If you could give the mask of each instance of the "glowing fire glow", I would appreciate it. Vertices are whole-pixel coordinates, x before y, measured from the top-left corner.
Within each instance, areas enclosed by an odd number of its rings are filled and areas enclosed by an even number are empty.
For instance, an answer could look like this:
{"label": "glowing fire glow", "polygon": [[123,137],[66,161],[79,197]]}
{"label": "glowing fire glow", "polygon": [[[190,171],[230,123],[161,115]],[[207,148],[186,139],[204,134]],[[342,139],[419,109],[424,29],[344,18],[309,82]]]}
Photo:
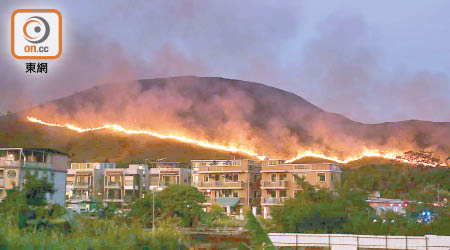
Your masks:
{"label": "glowing fire glow", "polygon": [[[155,131],[145,130],[136,130],[124,128],[122,125],[116,124],[106,124],[100,127],[88,128],[84,128],[68,123],[61,124],[57,123],[46,122],[34,117],[27,116],[28,121],[47,126],[65,128],[81,133],[86,132],[106,129],[127,134],[140,135],[148,135],[163,139],[172,139],[184,143],[196,145],[201,147],[229,152],[245,154],[262,160],[266,158],[265,156],[260,156],[255,152],[247,148],[240,146],[229,146],[207,141],[206,140],[194,139],[183,135],[167,134],[162,134]],[[364,158],[365,157],[378,157],[386,159],[396,160],[402,162],[412,164],[419,164],[416,162],[397,158],[397,156],[402,154],[399,152],[388,152],[376,150],[365,150],[360,156],[354,157],[350,157],[343,159],[333,156],[328,156],[324,154],[307,150],[308,151],[299,152],[298,155],[286,161],[288,164],[305,157],[312,157],[321,158],[343,164]],[[434,166],[436,165],[421,162],[420,164],[427,166]]]}
{"label": "glowing fire glow", "polygon": [[155,131],[145,130],[137,130],[127,129],[122,126],[118,124],[106,124],[102,126],[93,128],[82,128],[72,124],[68,123],[62,124],[46,122],[34,117],[27,116],[27,119],[31,122],[53,127],[66,128],[80,133],[98,130],[108,129],[113,131],[120,132],[137,135],[141,134],[144,135],[148,135],[159,138],[164,139],[170,139],[185,143],[192,144],[202,147],[207,148],[236,153],[240,153],[252,156],[257,156],[257,153],[245,148],[237,146],[227,146],[216,143],[203,140],[198,140],[184,136],[177,135],[173,134],[166,134],[168,135],[161,134]]}
{"label": "glowing fire glow", "polygon": [[295,157],[289,160],[287,160],[287,163],[293,162],[299,159],[306,157],[315,157],[322,158],[324,159],[333,161],[344,164],[353,161],[361,159],[365,157],[377,157],[396,160],[396,154],[395,154],[391,152],[385,152],[371,151],[367,150],[357,157],[349,157],[343,160],[342,160],[337,157],[327,156],[323,154],[310,151],[307,151],[300,153]]}

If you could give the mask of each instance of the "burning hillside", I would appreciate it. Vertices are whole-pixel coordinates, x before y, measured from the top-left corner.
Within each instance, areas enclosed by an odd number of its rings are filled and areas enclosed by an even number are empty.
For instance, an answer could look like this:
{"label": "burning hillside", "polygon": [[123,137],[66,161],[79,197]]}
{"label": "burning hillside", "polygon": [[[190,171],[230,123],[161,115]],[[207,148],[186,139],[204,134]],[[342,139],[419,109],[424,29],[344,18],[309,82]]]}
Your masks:
{"label": "burning hillside", "polygon": [[[148,135],[163,139],[169,139],[210,149],[247,155],[253,157],[259,157],[256,152],[249,151],[248,149],[232,146],[228,146],[201,140],[191,138],[181,135],[176,135],[172,134],[164,135],[154,131],[142,130],[131,130],[117,124],[106,124],[102,126],[93,128],[81,128],[70,123],[60,124],[46,122],[33,117],[27,117],[28,121],[50,127],[57,127],[69,129],[81,133],[99,130],[108,129],[117,132],[134,135]],[[365,157],[376,157],[394,160],[409,164],[416,165],[436,167],[441,165],[442,163],[439,159],[432,157],[432,152],[418,152],[410,151],[406,152],[402,155],[397,155],[392,152],[379,152],[374,150],[363,152],[361,156],[342,159],[328,156],[322,153],[316,153],[309,151],[299,152],[297,156],[287,161],[289,163],[302,159],[310,157],[318,158],[330,161],[344,164],[361,159]]]}
{"label": "burning hillside", "polygon": [[[239,153],[252,156],[263,155],[294,160],[306,156],[320,157],[343,163],[367,156],[373,156],[410,162],[411,157],[402,158],[405,151],[432,151],[442,158],[450,152],[450,123],[441,123],[410,121],[367,125],[352,121],[340,115],[325,112],[296,95],[278,89],[255,83],[217,78],[177,77],[176,78],[145,80],[130,83],[102,85],[65,98],[48,103],[22,113],[31,122],[54,127],[62,127],[78,132],[82,132],[105,129],[126,134],[138,135],[143,134],[223,151]],[[429,164],[423,160],[424,165]]]}

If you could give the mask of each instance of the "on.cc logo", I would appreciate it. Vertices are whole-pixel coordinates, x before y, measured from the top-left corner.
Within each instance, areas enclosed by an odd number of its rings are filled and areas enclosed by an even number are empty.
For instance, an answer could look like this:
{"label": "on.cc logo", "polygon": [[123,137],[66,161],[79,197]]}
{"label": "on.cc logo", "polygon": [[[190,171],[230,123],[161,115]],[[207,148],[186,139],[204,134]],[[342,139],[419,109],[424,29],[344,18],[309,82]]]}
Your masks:
{"label": "on.cc logo", "polygon": [[62,17],[60,11],[53,9],[18,9],[13,12],[11,16],[11,54],[17,59],[56,59],[62,54]]}
{"label": "on.cc logo", "polygon": [[[48,23],[44,18],[38,16],[35,16],[28,18],[23,27],[23,32],[26,40],[32,43],[36,44],[44,42],[48,37],[50,33],[50,27]],[[31,31],[35,34],[29,34],[31,29]]]}

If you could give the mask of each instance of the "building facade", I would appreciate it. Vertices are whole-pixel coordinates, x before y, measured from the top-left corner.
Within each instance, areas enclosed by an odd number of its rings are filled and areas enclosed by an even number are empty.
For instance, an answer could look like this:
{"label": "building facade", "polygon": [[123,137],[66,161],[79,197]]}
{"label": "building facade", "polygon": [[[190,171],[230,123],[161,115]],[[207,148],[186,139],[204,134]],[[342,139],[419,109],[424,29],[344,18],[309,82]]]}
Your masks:
{"label": "building facade", "polygon": [[326,188],[330,190],[334,189],[336,184],[340,182],[341,178],[341,170],[339,164],[331,163],[297,164],[285,163],[284,160],[269,159],[262,161],[261,178],[261,207],[264,218],[270,217],[270,208],[273,206],[279,206],[288,198],[294,198],[298,192],[302,192],[302,188],[298,183],[296,177],[302,178],[310,184],[322,188]]}
{"label": "building facade", "polygon": [[148,167],[145,165],[129,165],[129,168],[111,168],[105,169],[104,174],[104,184],[103,199],[104,203],[115,203],[121,206],[128,206],[133,202],[143,197],[144,193],[148,188],[147,183],[145,176],[145,172],[148,171]]}
{"label": "building facade", "polygon": [[150,190],[163,190],[166,186],[174,184],[180,184],[191,185],[191,171],[190,167],[188,163],[178,162],[151,162],[150,165],[151,166],[150,171],[149,186]]}
{"label": "building facade", "polygon": [[67,171],[66,192],[66,201],[69,206],[72,204],[96,202],[101,202],[103,198],[104,188],[104,174],[106,169],[113,169],[116,167],[115,163],[72,163],[71,168]]}
{"label": "building facade", "polygon": [[208,210],[213,203],[223,206],[228,215],[243,215],[243,207],[258,207],[260,198],[260,188],[259,190],[261,165],[257,161],[250,159],[243,159],[239,160],[192,160],[192,184],[201,192],[205,195],[207,201],[203,204]]}
{"label": "building facade", "polygon": [[27,178],[33,176],[37,178],[46,178],[49,182],[54,184],[55,194],[47,194],[47,201],[50,203],[64,205],[66,185],[65,186],[66,176],[66,171],[69,166],[69,157],[67,154],[46,148],[0,148],[0,200],[5,199],[7,192],[17,186],[20,190],[26,182]]}

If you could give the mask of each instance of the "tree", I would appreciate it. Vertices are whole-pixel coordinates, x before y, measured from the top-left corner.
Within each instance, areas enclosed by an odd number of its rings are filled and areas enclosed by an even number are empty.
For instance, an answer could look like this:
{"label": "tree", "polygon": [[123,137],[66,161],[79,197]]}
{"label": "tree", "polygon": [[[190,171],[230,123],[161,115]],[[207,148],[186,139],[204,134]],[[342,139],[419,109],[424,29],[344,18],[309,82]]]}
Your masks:
{"label": "tree", "polygon": [[[161,216],[164,218],[176,217],[181,219],[182,226],[188,226],[195,225],[203,213],[202,206],[201,204],[205,201],[204,195],[194,187],[187,185],[169,185],[167,188],[160,192],[155,192],[155,216]],[[132,206],[132,210],[130,214],[133,217],[138,218],[143,221],[146,225],[150,225],[152,220],[153,206],[153,197],[152,193],[147,193],[144,198],[139,200]]]}
{"label": "tree", "polygon": [[[153,213],[153,195],[151,192],[147,193],[143,199],[138,200],[132,205],[131,209],[130,216],[137,219],[142,223],[144,227],[149,227],[152,225]],[[159,217],[161,214],[161,201],[159,193],[155,193],[155,217]]]}
{"label": "tree", "polygon": [[251,234],[251,240],[250,242],[252,249],[259,249],[257,248],[264,247],[261,249],[266,249],[270,250],[275,249],[272,242],[265,231],[259,223],[258,221],[250,209],[247,209],[245,213],[246,221],[245,227]]}
{"label": "tree", "polygon": [[365,209],[370,209],[359,192],[348,190],[343,191],[338,194],[325,189],[316,187],[306,182],[304,178],[296,178],[303,191],[298,193],[297,197],[293,199],[288,199],[283,206],[272,208],[272,216],[274,221],[279,221],[282,227],[285,232],[319,232],[324,233],[343,232],[343,225],[347,223],[352,215],[360,211],[367,213]]}
{"label": "tree", "polygon": [[169,216],[176,216],[181,218],[183,226],[190,226],[197,223],[199,217],[203,212],[202,207],[202,203],[206,202],[204,195],[200,192],[194,187],[187,185],[171,185],[167,187],[167,188],[160,192],[160,198],[163,205],[162,212]]}
{"label": "tree", "polygon": [[23,188],[23,192],[25,195],[27,204],[30,205],[42,206],[47,204],[46,195],[48,194],[52,194],[55,192],[54,185],[53,183],[48,182],[47,178],[43,177],[42,179],[37,179],[35,176],[28,178]]}

